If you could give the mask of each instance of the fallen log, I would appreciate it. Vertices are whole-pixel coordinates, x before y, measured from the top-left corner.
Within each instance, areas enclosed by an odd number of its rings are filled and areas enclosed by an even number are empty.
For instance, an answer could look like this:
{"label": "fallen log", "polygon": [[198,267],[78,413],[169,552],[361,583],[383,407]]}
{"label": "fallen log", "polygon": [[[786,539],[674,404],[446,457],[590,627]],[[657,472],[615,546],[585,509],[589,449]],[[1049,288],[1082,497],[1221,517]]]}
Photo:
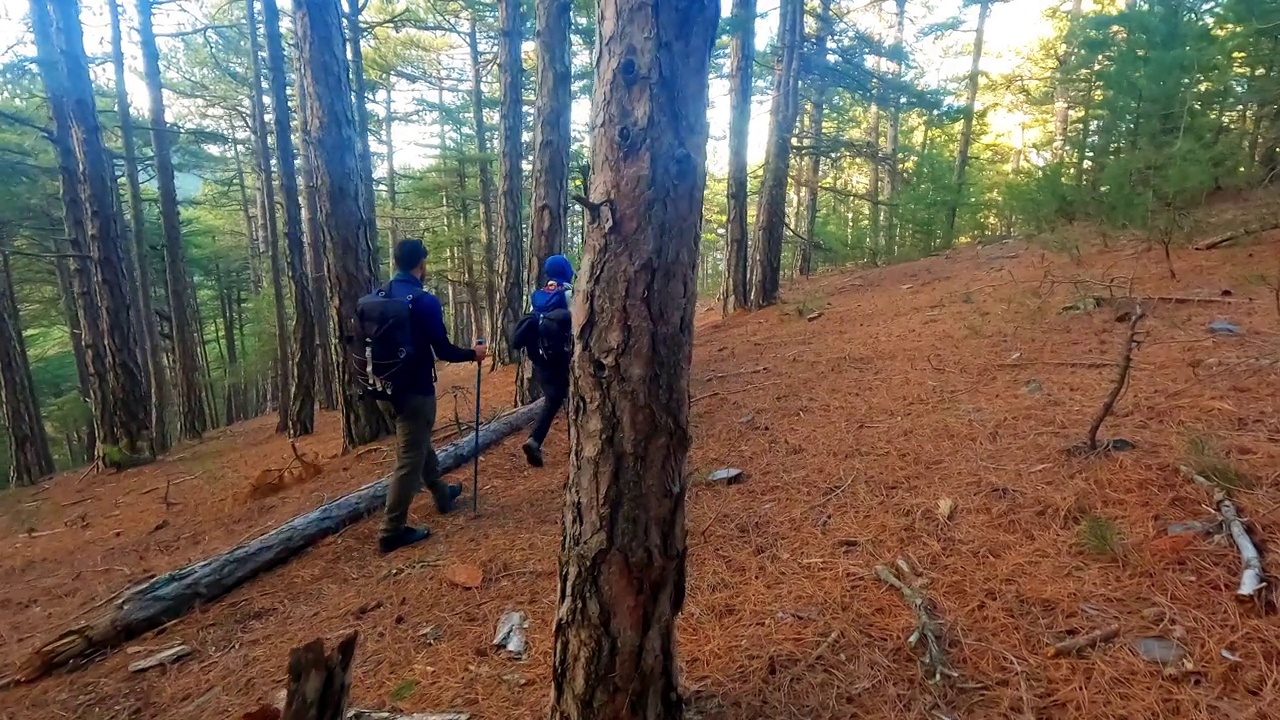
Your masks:
{"label": "fallen log", "polygon": [[1218,235],[1199,242],[1193,245],[1194,250],[1201,251],[1213,249],[1226,244],[1239,238],[1280,228],[1280,222],[1273,221],[1251,226]]}
{"label": "fallen log", "polygon": [[[200,603],[213,601],[259,574],[281,564],[313,544],[362,519],[384,505],[387,489],[385,476],[349,494],[289,520],[276,529],[212,557],[168,573],[146,583],[124,591],[119,600],[45,644],[28,656],[13,676],[0,681],[0,687],[34,681],[74,661],[89,662],[104,651],[138,637],[181,616]],[[481,427],[478,444],[480,450],[488,449],[533,421],[541,407],[541,399]],[[472,461],[477,443],[472,434],[442,448],[438,453],[440,472],[445,474]]]}

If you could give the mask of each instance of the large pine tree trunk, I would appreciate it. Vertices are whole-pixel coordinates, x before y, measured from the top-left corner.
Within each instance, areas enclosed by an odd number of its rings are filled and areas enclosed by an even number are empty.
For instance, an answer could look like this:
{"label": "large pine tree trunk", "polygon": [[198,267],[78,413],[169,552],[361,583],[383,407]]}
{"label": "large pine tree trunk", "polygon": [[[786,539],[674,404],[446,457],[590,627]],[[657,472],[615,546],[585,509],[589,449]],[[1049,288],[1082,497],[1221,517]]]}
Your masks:
{"label": "large pine tree trunk", "polygon": [[116,106],[120,127],[128,192],[133,250],[132,256],[133,274],[136,281],[134,296],[142,321],[143,334],[140,340],[139,355],[147,365],[151,399],[151,421],[156,452],[164,452],[170,446],[166,425],[169,382],[166,371],[157,320],[153,308],[151,271],[146,233],[146,221],[140,183],[132,114],[125,82],[126,73],[120,17],[119,0],[107,0],[111,26],[112,57],[115,74]]}
{"label": "large pine tree trunk", "polygon": [[307,125],[307,108],[306,87],[300,80],[302,74],[299,56],[295,51],[295,63],[296,93],[298,98],[299,132],[298,137],[300,172],[302,181],[301,200],[307,263],[306,268],[312,293],[312,302],[317,345],[319,351],[317,359],[317,389],[320,408],[327,411],[338,410],[335,356],[336,347],[331,328],[329,289],[327,281],[326,254],[318,215],[315,176],[313,166],[314,149],[304,129]]}
{"label": "large pine tree trunk", "polygon": [[471,68],[471,110],[479,167],[480,197],[485,266],[485,297],[488,316],[487,326],[492,330],[498,328],[500,324],[497,282],[498,277],[497,245],[494,215],[494,183],[491,170],[488,130],[483,111],[484,102],[481,63],[474,9],[469,14],[469,23],[467,36]]}
{"label": "large pine tree trunk", "polygon": [[[55,274],[58,282],[61,305],[71,343],[77,372],[78,386],[81,398],[88,402],[93,396],[86,349],[77,298],[77,287],[79,283],[72,280],[73,274],[69,262],[64,258],[56,258],[54,262]],[[87,455],[92,456],[96,453],[96,432],[94,422],[90,423],[84,431]],[[62,252],[68,252],[70,243],[63,241],[54,245]]]}
{"label": "large pine tree trunk", "polygon": [[811,146],[805,169],[804,186],[804,238],[799,251],[798,268],[800,274],[806,276],[811,275],[813,247],[816,241],[816,226],[821,168],[821,155],[820,150],[823,134],[823,121],[826,85],[822,72],[826,65],[828,36],[831,30],[831,0],[821,0],[812,54],[815,78],[812,84],[808,125]]}
{"label": "large pine tree trunk", "polygon": [[294,0],[294,11],[301,65],[300,83],[305,87],[305,129],[312,149],[320,236],[327,252],[327,269],[332,300],[332,327],[343,343],[337,368],[337,384],[340,390],[339,403],[343,416],[344,448],[349,449],[372,441],[388,433],[388,423],[373,400],[362,394],[347,339],[354,336],[353,324],[357,300],[377,284],[376,255],[361,206],[358,142],[344,41],[339,0]]}
{"label": "large pine tree trunk", "polygon": [[146,83],[148,88],[153,151],[165,246],[165,259],[168,294],[173,324],[179,409],[179,432],[183,439],[199,439],[206,426],[206,415],[201,387],[202,373],[193,318],[195,301],[187,271],[179,217],[179,211],[172,156],[172,138],[167,126],[158,51],[152,26],[152,0],[138,0],[140,46]]}
{"label": "large pine tree trunk", "polygon": [[[566,489],[554,655],[552,719],[676,720],[684,714],[678,679],[675,626],[686,593],[685,464],[690,443],[688,386],[705,173],[709,61],[720,13],[719,1],[602,0],[592,118],[592,162],[589,200],[600,203],[589,226],[574,335],[571,470]],[[632,124],[644,117],[643,133]]]}
{"label": "large pine tree trunk", "polygon": [[95,398],[99,457],[105,466],[114,467],[146,461],[153,452],[147,397],[130,322],[131,299],[126,280],[123,241],[115,213],[118,198],[113,192],[112,171],[102,138],[84,45],[78,5],[74,0],[32,0],[33,26],[44,27],[36,32],[38,42],[51,41],[48,57],[54,58],[52,87],[47,87],[56,124],[67,124],[54,134],[68,141],[75,159],[75,173],[79,210],[89,253],[93,292],[100,301],[96,303],[96,329],[81,318],[86,333],[96,330],[101,338],[101,354],[91,352],[90,372],[97,380],[99,398]]}
{"label": "large pine tree trunk", "polygon": [[275,315],[277,424],[275,432],[286,432],[289,428],[291,400],[292,367],[283,276],[284,272],[280,249],[272,157],[268,140],[268,131],[261,85],[262,72],[255,4],[255,0],[246,0],[246,13],[249,35],[249,49],[252,69],[250,94],[255,152],[259,173],[260,206],[264,237],[267,241]]}
{"label": "large pine tree trunk", "polygon": [[722,288],[722,313],[726,315],[749,304],[748,266],[748,146],[755,54],[755,29],[757,10],[756,0],[734,0],[731,20],[734,32],[731,42],[729,158],[727,185],[727,225],[724,276]]}
{"label": "large pine tree trunk", "polygon": [[316,340],[314,312],[310,281],[305,270],[306,250],[304,246],[301,209],[291,130],[291,123],[286,86],[287,82],[277,0],[263,0],[263,19],[267,50],[268,69],[282,200],[284,209],[288,271],[292,285],[294,320],[292,340],[293,368],[287,426],[291,438],[314,432]]}
{"label": "large pine tree trunk", "polygon": [[756,309],[776,303],[779,291],[783,241],[786,233],[786,208],[792,137],[798,113],[798,65],[803,24],[803,0],[781,0],[780,7],[779,49],[774,78],[774,92],[771,109],[769,138],[756,218],[755,269],[750,298],[751,307]]}
{"label": "large pine tree trunk", "polygon": [[498,232],[503,248],[503,261],[501,271],[503,278],[502,321],[494,345],[499,362],[509,364],[517,360],[509,345],[510,336],[522,313],[524,304],[523,291],[524,257],[522,235],[522,77],[523,70],[520,50],[522,41],[521,0],[499,0],[499,17],[501,29],[498,62],[500,77],[500,116],[498,146],[499,158]]}
{"label": "large pine tree trunk", "polygon": [[980,0],[978,21],[975,36],[960,138],[957,153],[952,192],[952,199],[947,210],[946,225],[946,246],[953,244],[956,236],[955,227],[959,208],[964,196],[964,185],[971,147],[977,94],[979,88],[981,59],[986,22],[989,15],[991,0]]}
{"label": "large pine tree trunk", "polygon": [[10,267],[10,259],[8,253],[0,253],[0,401],[8,443],[9,485],[26,486],[53,473],[55,469],[47,435],[32,379]]}
{"label": "large pine tree trunk", "polygon": [[362,51],[362,30],[360,20],[361,0],[348,0],[346,17],[347,35],[350,57],[351,86],[358,144],[358,165],[360,173],[360,198],[365,231],[373,245],[376,258],[378,245],[378,233],[376,221],[375,198],[370,141],[370,125],[367,101],[367,90]]}

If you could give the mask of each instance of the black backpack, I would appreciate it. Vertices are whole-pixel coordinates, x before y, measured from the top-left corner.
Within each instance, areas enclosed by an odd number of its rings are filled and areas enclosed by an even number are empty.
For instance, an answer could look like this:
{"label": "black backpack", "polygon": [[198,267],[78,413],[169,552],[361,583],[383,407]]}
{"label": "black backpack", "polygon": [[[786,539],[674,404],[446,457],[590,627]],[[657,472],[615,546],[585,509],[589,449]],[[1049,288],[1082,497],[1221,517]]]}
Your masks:
{"label": "black backpack", "polygon": [[528,314],[518,323],[514,331],[512,344],[515,349],[524,351],[533,364],[541,366],[558,366],[567,364],[572,354],[572,323],[570,310],[565,309],[557,309],[543,313],[534,311]]}
{"label": "black backpack", "polygon": [[425,364],[434,365],[430,344],[415,348],[411,319],[412,294],[406,298],[397,298],[390,295],[387,288],[381,288],[358,299],[356,311],[357,353],[355,360],[356,374],[365,394],[381,400],[393,400],[396,396],[396,390],[406,372],[411,372],[414,366],[421,367]]}

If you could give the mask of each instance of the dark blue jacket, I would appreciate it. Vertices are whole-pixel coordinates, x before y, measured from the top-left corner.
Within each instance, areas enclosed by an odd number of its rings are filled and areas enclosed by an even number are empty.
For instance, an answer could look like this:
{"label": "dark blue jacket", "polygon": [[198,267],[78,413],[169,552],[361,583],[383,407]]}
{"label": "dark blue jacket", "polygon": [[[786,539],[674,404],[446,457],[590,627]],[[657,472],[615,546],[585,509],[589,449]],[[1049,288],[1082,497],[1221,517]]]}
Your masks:
{"label": "dark blue jacket", "polygon": [[[475,350],[456,347],[450,340],[444,323],[442,308],[437,298],[425,290],[420,280],[410,273],[396,272],[387,287],[388,295],[395,298],[411,298],[410,309],[414,348],[431,348],[435,358],[451,363],[475,362]],[[434,396],[434,363],[431,356],[425,352],[416,352],[413,359],[417,365],[404,374],[398,391],[407,395]]]}

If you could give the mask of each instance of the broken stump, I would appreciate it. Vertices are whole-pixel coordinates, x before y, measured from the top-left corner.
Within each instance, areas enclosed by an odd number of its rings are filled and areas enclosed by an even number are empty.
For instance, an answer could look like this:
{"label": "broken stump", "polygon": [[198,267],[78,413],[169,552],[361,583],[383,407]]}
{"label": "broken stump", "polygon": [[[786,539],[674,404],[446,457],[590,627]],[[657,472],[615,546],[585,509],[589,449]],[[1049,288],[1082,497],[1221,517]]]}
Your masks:
{"label": "broken stump", "polygon": [[319,638],[290,651],[288,669],[289,681],[282,720],[344,720],[351,681],[351,672],[358,632],[352,631],[340,640],[334,651],[326,653],[324,642]]}

